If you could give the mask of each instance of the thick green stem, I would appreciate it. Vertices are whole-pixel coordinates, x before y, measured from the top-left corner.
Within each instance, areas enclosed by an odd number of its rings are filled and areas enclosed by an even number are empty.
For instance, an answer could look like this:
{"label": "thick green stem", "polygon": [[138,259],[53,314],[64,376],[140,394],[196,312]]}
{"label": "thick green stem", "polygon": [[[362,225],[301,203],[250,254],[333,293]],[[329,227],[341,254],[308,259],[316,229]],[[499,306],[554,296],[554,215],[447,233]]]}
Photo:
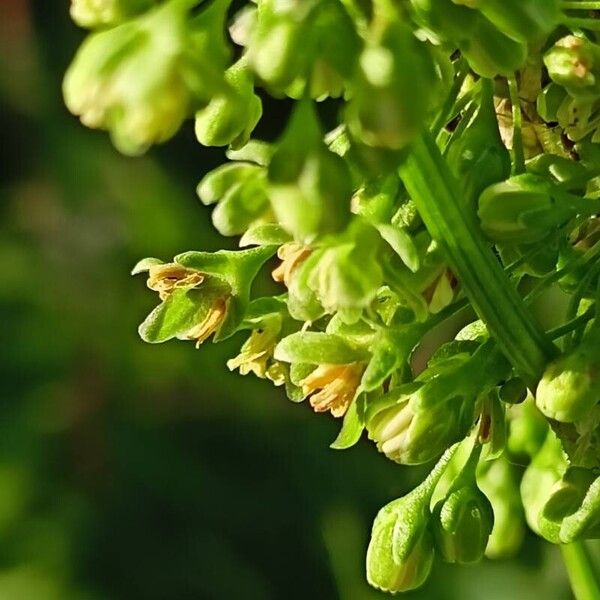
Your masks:
{"label": "thick green stem", "polygon": [[576,600],[598,600],[600,597],[600,588],[595,574],[585,547],[582,542],[575,542],[569,544],[561,545],[561,549],[564,562],[569,578],[572,590]]}
{"label": "thick green stem", "polygon": [[534,387],[539,380],[547,363],[556,353],[556,348],[530,313],[483,236],[474,212],[461,205],[457,184],[429,133],[425,132],[414,142],[410,156],[400,169],[401,177],[431,235],[443,248],[449,261],[479,317],[483,320],[505,356],[530,387]]}

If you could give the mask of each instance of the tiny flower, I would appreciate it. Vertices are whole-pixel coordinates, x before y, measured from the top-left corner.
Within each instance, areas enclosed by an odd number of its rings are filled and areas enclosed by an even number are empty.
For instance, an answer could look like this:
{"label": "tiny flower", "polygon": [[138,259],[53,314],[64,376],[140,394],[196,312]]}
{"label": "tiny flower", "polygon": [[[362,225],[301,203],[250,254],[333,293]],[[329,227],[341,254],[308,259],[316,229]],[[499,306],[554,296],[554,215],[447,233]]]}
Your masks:
{"label": "tiny flower", "polygon": [[316,412],[324,412],[329,410],[334,417],[340,417],[344,415],[356,393],[364,367],[358,363],[348,364],[324,364],[319,366],[300,382],[305,397],[310,395],[310,404]]}
{"label": "tiny flower", "polygon": [[216,332],[222,323],[226,315],[227,309],[227,301],[223,298],[216,298],[213,304],[208,310],[204,319],[185,334],[184,339],[195,340],[197,349],[211,335]]}
{"label": "tiny flower", "polygon": [[202,12],[192,26],[187,17],[188,8],[180,2],[168,2],[134,19],[129,20],[113,28],[96,31],[85,40],[65,75],[63,89],[66,106],[89,127],[109,130],[115,144],[122,153],[133,155],[142,154],[151,144],[163,142],[172,137],[193,110],[227,87],[219,67],[226,60],[227,52],[218,24],[218,13],[226,10],[222,1],[214,3]]}
{"label": "tiny flower", "polygon": [[246,375],[252,373],[258,377],[264,379],[266,378],[270,380],[277,386],[282,385],[285,381],[285,372],[281,364],[277,361],[273,362],[273,353],[277,341],[279,329],[267,328],[256,329],[252,331],[249,338],[242,347],[240,354],[227,362],[227,367],[231,370],[239,369],[240,375]]}
{"label": "tiny flower", "polygon": [[191,288],[199,286],[205,279],[204,273],[189,269],[175,263],[166,263],[168,264],[151,265],[148,271],[147,287],[159,293],[160,300],[166,300],[176,288]]}
{"label": "tiny flower", "polygon": [[279,283],[283,283],[288,288],[293,274],[293,273],[298,266],[309,256],[311,252],[310,248],[295,242],[289,242],[281,246],[277,252],[277,257],[281,260],[281,264],[272,272],[272,278]]}

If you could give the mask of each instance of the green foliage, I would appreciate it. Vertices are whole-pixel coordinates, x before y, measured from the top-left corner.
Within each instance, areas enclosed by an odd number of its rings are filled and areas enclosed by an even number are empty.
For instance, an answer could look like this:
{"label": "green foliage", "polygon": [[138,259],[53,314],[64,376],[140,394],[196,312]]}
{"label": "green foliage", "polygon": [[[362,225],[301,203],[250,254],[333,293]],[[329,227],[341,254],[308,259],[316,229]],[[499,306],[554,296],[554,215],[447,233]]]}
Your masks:
{"label": "green foliage", "polygon": [[[148,285],[162,300],[139,329],[145,341],[226,339],[243,330],[249,333],[239,353],[227,366],[274,382],[294,403],[307,399],[314,410],[345,418],[333,448],[348,448],[358,442],[365,428],[383,455],[400,464],[425,464],[439,457],[455,444],[475,444],[461,471],[444,471],[450,483],[431,514],[429,505],[445,461],[414,492],[387,505],[376,518],[367,558],[369,582],[388,592],[417,589],[428,577],[436,547],[446,562],[466,563],[516,552],[523,535],[518,473],[508,466],[514,458],[526,461],[520,484],[522,507],[530,528],[555,544],[600,535],[596,471],[600,466],[596,303],[600,272],[598,237],[600,150],[597,21],[576,15],[591,3],[532,0],[412,0],[403,4],[385,0],[264,0],[232,6],[229,1],[168,0],[155,6],[132,0],[109,4],[83,16],[82,2],[73,2],[73,14],[82,24],[109,27],[90,34],[66,74],[64,88],[66,105],[89,126],[108,130],[120,151],[135,155],[173,136],[186,118],[196,115],[196,139],[205,146],[227,146],[230,162],[205,175],[197,189],[202,204],[214,206],[211,220],[221,235],[240,236],[240,250],[185,252],[166,265],[147,258],[133,272],[148,271]],[[270,97],[296,101],[278,133],[264,136],[259,125]],[[255,296],[265,264],[277,254],[271,277],[281,288],[277,295]],[[558,289],[567,296],[565,311],[543,319]],[[496,472],[507,486],[502,490],[490,480]],[[490,499],[478,488],[477,468]],[[442,325],[454,328],[450,334],[439,334]]]}

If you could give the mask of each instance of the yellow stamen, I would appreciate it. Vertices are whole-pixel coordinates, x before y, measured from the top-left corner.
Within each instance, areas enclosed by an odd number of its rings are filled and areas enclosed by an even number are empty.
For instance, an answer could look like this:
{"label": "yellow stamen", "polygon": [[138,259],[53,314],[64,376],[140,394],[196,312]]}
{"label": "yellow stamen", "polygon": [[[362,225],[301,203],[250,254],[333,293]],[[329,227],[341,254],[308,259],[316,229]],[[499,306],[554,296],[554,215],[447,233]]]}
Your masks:
{"label": "yellow stamen", "polygon": [[189,269],[174,263],[167,263],[169,264],[154,265],[149,268],[149,276],[147,282],[147,286],[151,289],[158,292],[161,300],[166,300],[176,288],[189,288],[196,287],[202,283],[205,277],[203,273]]}
{"label": "yellow stamen", "polygon": [[196,348],[198,348],[211,334],[215,332],[221,324],[226,314],[226,301],[223,299],[218,299],[211,308],[203,321],[187,332],[186,337],[187,339],[196,340]]}
{"label": "yellow stamen", "polygon": [[272,275],[273,279],[277,282],[283,282],[288,288],[293,271],[310,255],[311,249],[294,242],[290,242],[282,245],[278,250],[277,255],[282,262],[277,268],[273,270]]}
{"label": "yellow stamen", "polygon": [[302,389],[305,397],[310,395],[310,404],[316,412],[330,411],[335,418],[343,416],[355,395],[362,375],[363,367],[356,363],[342,365],[336,365],[328,364],[320,365],[301,382]]}

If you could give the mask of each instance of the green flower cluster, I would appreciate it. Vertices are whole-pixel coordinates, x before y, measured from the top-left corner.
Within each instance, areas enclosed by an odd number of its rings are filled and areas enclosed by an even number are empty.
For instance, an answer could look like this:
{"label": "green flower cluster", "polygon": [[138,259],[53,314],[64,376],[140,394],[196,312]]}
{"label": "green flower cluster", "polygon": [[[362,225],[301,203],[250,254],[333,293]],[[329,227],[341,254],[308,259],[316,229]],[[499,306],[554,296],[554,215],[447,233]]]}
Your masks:
{"label": "green flower cluster", "polygon": [[[223,236],[239,236],[239,251],[181,253],[171,262],[144,258],[133,271],[148,273],[148,287],[158,293],[160,302],[139,328],[143,340],[154,343],[170,340],[217,341],[247,331],[241,351],[227,366],[274,382],[294,403],[307,399],[314,410],[344,419],[333,448],[352,447],[365,431],[384,456],[403,465],[425,464],[443,457],[421,486],[384,507],[376,518],[367,556],[367,577],[375,587],[392,592],[414,589],[427,579],[436,552],[446,562],[465,563],[517,553],[527,525],[550,542],[563,544],[600,535],[600,321],[594,318],[600,291],[600,48],[597,38],[599,2],[541,0],[256,0],[233,12],[230,0],[72,0],[72,15],[79,24],[93,29],[64,77],[66,106],[88,126],[108,130],[120,151],[135,155],[171,137],[188,117],[195,117],[196,136],[203,146],[227,146],[228,162],[204,176],[197,189],[202,204],[213,205],[212,223]],[[263,94],[297,101],[279,139],[266,141],[251,137],[262,115]],[[280,287],[279,296],[253,297],[252,282],[266,268]],[[338,111],[335,124],[322,116],[321,105]]]}

